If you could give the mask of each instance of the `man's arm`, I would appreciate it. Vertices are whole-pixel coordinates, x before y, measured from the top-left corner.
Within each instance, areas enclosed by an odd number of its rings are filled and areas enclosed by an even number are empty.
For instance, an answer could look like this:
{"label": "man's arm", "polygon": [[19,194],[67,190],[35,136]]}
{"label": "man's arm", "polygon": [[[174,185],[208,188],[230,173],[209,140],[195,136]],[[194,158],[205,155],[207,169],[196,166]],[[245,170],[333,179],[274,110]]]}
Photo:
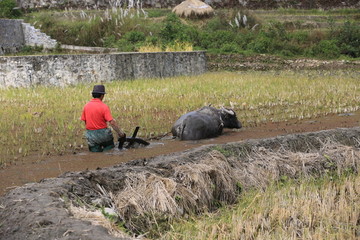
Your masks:
{"label": "man's arm", "polygon": [[117,124],[117,123],[114,119],[110,121],[109,122],[109,123],[113,129],[117,132],[119,138],[124,137],[125,135],[125,133],[121,130]]}

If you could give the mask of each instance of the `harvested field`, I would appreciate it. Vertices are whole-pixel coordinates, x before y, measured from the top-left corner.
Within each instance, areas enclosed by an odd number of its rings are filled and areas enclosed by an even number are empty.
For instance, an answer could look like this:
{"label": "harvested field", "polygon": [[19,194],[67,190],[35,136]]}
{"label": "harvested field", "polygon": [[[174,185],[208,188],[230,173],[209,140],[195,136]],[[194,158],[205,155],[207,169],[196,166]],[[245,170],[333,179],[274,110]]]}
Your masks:
{"label": "harvested field", "polygon": [[[291,178],[316,177],[331,171],[337,173],[347,170],[357,171],[360,160],[360,127],[355,127],[301,134],[295,134],[265,139],[205,146],[183,152],[136,160],[109,168],[65,174],[57,178],[46,179],[38,183],[30,183],[11,191],[0,199],[0,230],[3,239],[131,239],[119,230],[127,229],[128,234],[137,236],[149,231],[155,225],[164,224],[165,220],[190,214],[197,214],[215,209],[222,204],[231,204],[235,202],[239,193],[253,187],[266,187],[268,183],[284,176]],[[121,228],[114,228],[114,224],[109,219],[117,220]]]}

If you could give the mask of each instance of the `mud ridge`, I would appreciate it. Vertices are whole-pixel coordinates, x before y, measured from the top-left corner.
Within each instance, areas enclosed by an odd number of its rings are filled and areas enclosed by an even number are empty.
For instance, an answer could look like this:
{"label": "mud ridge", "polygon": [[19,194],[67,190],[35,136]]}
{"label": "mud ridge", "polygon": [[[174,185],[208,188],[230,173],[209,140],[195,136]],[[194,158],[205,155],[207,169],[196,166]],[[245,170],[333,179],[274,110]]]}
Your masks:
{"label": "mud ridge", "polygon": [[97,170],[67,173],[57,178],[46,179],[38,183],[31,183],[15,189],[0,198],[0,239],[132,239],[125,234],[114,233],[111,224],[91,223],[91,219],[77,216],[79,208],[88,213],[93,213],[102,209],[109,209],[114,212],[107,213],[115,216],[134,236],[146,232],[151,226],[153,218],[148,218],[149,214],[163,218],[170,218],[187,214],[197,214],[207,210],[215,210],[220,204],[231,204],[235,202],[240,192],[252,187],[264,187],[271,181],[286,176],[293,178],[321,175],[329,171],[342,171],[342,169],[357,171],[360,160],[360,127],[342,128],[311,133],[289,135],[258,140],[252,140],[216,145],[208,145],[182,152],[135,160],[127,163]]}

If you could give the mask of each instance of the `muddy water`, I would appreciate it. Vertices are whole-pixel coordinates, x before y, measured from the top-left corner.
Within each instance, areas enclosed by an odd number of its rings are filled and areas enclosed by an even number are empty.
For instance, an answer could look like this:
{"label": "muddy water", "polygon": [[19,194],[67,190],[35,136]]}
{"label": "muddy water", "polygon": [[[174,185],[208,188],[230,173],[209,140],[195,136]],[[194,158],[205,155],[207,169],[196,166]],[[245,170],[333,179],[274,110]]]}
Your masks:
{"label": "muddy water", "polygon": [[143,148],[131,149],[120,151],[117,149],[104,153],[91,153],[87,151],[59,156],[37,156],[35,155],[24,158],[15,165],[8,166],[0,170],[0,195],[2,195],[12,188],[31,182],[36,182],[42,179],[56,177],[68,171],[80,171],[111,166],[123,163],[135,159],[152,157],[163,154],[169,154],[174,152],[183,151],[203,145],[210,144],[220,144],[230,142],[243,141],[249,139],[264,138],[293,133],[309,132],[344,127],[351,127],[360,126],[360,110],[359,112],[342,115],[330,115],[315,119],[299,121],[292,121],[277,123],[267,123],[254,127],[235,130],[225,130],[223,135],[217,138],[195,141],[180,141],[170,138],[154,141],[150,141],[150,146]]}

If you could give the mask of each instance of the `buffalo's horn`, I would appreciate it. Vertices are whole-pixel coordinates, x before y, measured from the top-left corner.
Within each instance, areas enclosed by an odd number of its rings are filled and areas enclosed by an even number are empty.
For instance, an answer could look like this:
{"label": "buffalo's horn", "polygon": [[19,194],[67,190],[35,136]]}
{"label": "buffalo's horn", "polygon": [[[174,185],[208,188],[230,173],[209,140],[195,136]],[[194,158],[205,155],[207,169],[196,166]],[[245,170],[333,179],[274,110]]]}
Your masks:
{"label": "buffalo's horn", "polygon": [[231,115],[234,115],[236,113],[232,110],[229,110],[223,107],[222,106],[222,111],[223,111]]}

